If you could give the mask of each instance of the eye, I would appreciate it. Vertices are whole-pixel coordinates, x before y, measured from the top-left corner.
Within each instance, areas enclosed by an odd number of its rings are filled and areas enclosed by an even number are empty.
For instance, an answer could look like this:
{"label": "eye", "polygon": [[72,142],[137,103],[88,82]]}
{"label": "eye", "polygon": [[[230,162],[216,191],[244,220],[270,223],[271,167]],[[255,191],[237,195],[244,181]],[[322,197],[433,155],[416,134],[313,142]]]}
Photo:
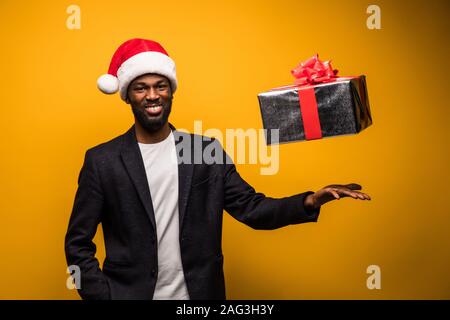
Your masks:
{"label": "eye", "polygon": [[136,87],[135,86],[134,91],[142,92],[144,89],[143,87]]}

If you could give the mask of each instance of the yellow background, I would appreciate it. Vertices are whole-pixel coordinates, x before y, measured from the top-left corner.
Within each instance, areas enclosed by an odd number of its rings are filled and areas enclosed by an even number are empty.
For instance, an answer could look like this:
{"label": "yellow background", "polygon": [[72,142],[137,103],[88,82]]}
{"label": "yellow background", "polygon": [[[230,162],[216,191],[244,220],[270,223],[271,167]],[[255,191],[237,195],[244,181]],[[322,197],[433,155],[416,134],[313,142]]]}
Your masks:
{"label": "yellow background", "polygon": [[[262,128],[257,93],[292,82],[291,69],[317,52],[322,60],[331,59],[341,75],[366,74],[374,125],[360,134],[280,146],[280,172],[272,176],[259,176],[260,165],[238,165],[241,175],[258,190],[277,197],[320,188],[331,183],[359,182],[374,199],[370,202],[345,199],[324,205],[318,223],[292,226],[273,231],[253,231],[225,214],[223,240],[228,299],[450,299],[449,134],[449,25],[447,1],[242,1],[4,1],[0,1],[0,70],[1,131],[0,186],[0,299],[78,299],[77,292],[66,289],[66,266],[64,254],[64,238],[85,150],[127,131],[133,121],[132,113],[117,95],[107,96],[96,90],[96,78],[107,71],[112,54],[119,44],[132,37],[143,37],[160,41],[177,64],[179,88],[175,95],[171,122],[177,127],[193,130],[193,120],[203,120],[203,130],[210,128]],[[368,30],[366,8],[371,4],[380,5],[382,30]],[[67,8],[72,3],[81,8],[81,30],[66,29]],[[377,264],[381,269],[381,290],[368,290],[366,267]],[[96,237],[101,261],[105,256],[100,232]]]}

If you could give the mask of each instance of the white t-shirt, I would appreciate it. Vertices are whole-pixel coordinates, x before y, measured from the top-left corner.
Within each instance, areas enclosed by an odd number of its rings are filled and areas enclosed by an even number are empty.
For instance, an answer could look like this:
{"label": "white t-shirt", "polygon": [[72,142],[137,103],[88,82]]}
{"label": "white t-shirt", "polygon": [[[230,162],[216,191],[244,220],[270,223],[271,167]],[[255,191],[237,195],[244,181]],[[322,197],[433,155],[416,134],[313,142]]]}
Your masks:
{"label": "white t-shirt", "polygon": [[189,296],[184,276],[180,252],[179,233],[178,182],[178,167],[174,136],[172,131],[167,138],[159,143],[149,144],[139,144],[144,163],[155,215],[158,244],[158,275],[153,300],[166,299],[175,299],[180,300],[189,299]]}

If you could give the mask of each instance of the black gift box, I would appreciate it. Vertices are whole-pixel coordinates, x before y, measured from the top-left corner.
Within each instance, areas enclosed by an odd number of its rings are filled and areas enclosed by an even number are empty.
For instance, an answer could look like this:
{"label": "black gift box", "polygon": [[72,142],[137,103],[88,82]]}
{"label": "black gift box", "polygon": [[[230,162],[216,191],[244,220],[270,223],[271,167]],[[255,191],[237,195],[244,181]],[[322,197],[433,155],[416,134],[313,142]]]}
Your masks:
{"label": "black gift box", "polygon": [[[358,133],[372,124],[365,78],[364,74],[358,77],[338,78],[336,81],[308,86],[313,88],[317,105],[317,110],[322,137],[328,137]],[[262,116],[263,126],[265,130],[267,145],[272,144],[308,140],[305,134],[303,119],[300,105],[299,90],[304,90],[306,86],[285,86],[258,94],[258,98]],[[279,129],[279,142],[272,133],[270,129]]]}

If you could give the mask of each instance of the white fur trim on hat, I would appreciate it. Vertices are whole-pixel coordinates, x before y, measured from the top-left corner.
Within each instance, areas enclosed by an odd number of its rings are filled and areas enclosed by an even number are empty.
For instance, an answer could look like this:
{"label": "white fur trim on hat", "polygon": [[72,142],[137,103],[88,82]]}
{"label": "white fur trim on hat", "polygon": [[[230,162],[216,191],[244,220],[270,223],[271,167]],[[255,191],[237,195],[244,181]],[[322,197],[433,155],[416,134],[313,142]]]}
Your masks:
{"label": "white fur trim on hat", "polygon": [[121,98],[126,101],[128,86],[134,79],[144,74],[153,73],[167,77],[171,83],[172,92],[175,92],[177,87],[176,70],[174,61],[168,56],[159,52],[148,51],[137,54],[124,61],[117,72],[117,77],[119,81],[119,89]]}
{"label": "white fur trim on hat", "polygon": [[97,81],[97,86],[103,93],[107,94],[111,94],[116,93],[119,89],[119,80],[114,76],[110,74],[105,74],[101,76],[100,76]]}

